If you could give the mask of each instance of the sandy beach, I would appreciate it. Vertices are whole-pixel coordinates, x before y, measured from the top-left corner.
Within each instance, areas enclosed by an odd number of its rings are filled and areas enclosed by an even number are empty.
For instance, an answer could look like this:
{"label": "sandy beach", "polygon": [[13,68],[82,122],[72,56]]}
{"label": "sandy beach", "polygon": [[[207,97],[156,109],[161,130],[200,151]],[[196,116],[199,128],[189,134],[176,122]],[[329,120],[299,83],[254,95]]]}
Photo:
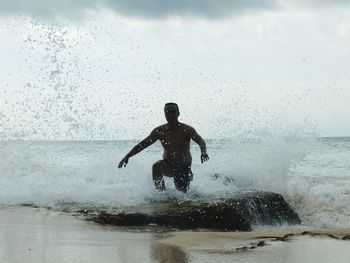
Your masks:
{"label": "sandy beach", "polygon": [[290,229],[290,230],[239,232],[181,232],[173,233],[172,237],[157,242],[181,248],[187,256],[187,262],[249,262],[253,263],[260,262],[286,262],[290,263],[305,262],[325,262],[335,262],[344,263],[348,262],[350,255],[350,240],[340,240],[350,234],[350,229],[323,230],[317,229],[311,229],[307,231],[296,230]]}
{"label": "sandy beach", "polygon": [[123,231],[119,231],[112,227],[103,227],[93,223],[78,219],[70,214],[39,208],[15,207],[2,207],[0,210],[0,237],[1,241],[0,252],[0,262],[8,263],[23,262],[44,262],[48,263],[55,262],[153,262],[151,255],[151,246],[155,239],[152,233],[134,233]]}
{"label": "sandy beach", "polygon": [[[309,234],[301,235],[305,230],[262,231],[244,232],[217,232],[189,231],[169,232],[128,230],[110,226],[103,226],[84,220],[69,213],[39,208],[11,206],[13,207],[0,207],[0,261],[8,263],[19,262],[135,262],[239,262],[280,262],[346,262],[350,256],[350,240],[336,240],[350,234],[350,229],[324,230],[309,230],[313,233],[319,233],[319,235],[313,236]],[[286,234],[291,234],[282,241],[276,241],[276,237],[283,238]],[[328,236],[333,234],[333,238]]]}

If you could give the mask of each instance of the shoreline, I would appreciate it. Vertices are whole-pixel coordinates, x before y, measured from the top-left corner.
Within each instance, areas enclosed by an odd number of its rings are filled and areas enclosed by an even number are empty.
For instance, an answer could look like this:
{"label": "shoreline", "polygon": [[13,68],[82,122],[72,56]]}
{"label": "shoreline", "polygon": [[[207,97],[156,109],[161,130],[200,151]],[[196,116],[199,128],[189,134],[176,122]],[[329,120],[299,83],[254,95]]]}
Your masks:
{"label": "shoreline", "polygon": [[[295,238],[309,237],[314,238],[328,238],[340,241],[350,242],[350,229],[346,228],[342,229],[310,229],[306,230],[298,230],[294,229],[280,230],[241,232],[219,232],[197,231],[180,231],[167,233],[172,236],[159,240],[158,242],[174,246],[206,249],[204,248],[212,248],[219,249],[224,247],[229,242],[245,243],[246,241],[250,241],[255,244],[261,241],[280,241],[282,242],[289,241]],[[262,244],[257,246],[263,246]]]}
{"label": "shoreline", "polygon": [[189,231],[171,232],[172,236],[156,241],[162,244],[181,250],[186,256],[187,260],[182,262],[214,262],[218,261],[223,262],[239,262],[268,263],[272,262],[295,263],[303,262],[306,263],[327,263],[332,262],[347,263],[350,256],[349,243],[350,245],[350,229],[335,229],[331,230],[327,229],[292,230],[286,230],[246,232],[193,232]]}
{"label": "shoreline", "polygon": [[[210,262],[217,259],[223,262],[232,262],[232,257],[249,258],[256,256],[263,256],[267,253],[275,253],[277,258],[288,246],[288,250],[301,251],[297,244],[321,246],[325,242],[330,243],[335,255],[342,256],[345,252],[342,246],[349,246],[349,240],[342,241],[337,239],[350,235],[350,229],[292,229],[243,232],[230,232],[186,231],[175,231],[153,228],[145,230],[134,228],[123,228],[107,225],[100,225],[86,220],[70,212],[56,211],[52,209],[17,206],[0,206],[0,262],[7,262],[37,262],[84,262],[109,262],[112,258],[120,262]],[[312,236],[312,232],[318,234]],[[227,258],[229,254],[231,258]]]}

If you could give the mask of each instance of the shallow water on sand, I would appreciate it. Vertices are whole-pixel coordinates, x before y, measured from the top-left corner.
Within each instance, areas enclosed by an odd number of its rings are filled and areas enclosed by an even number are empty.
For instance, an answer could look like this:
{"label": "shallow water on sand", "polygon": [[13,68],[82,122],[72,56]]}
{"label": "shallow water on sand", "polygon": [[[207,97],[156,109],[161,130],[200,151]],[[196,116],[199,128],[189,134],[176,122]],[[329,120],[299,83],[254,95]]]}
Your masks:
{"label": "shallow water on sand", "polygon": [[[224,262],[249,262],[253,263],[262,262],[279,262],[294,263],[298,262],[313,263],[327,263],[325,262],[347,263],[350,256],[350,241],[342,241],[328,238],[296,236],[289,241],[282,242],[264,238],[267,245],[244,251],[237,251],[237,247],[247,246],[253,242],[257,242],[259,236],[275,236],[275,232],[228,232],[224,233],[218,232],[186,232],[164,233],[150,232],[126,231],[116,227],[98,225],[73,216],[68,213],[40,208],[18,207],[0,207],[0,262],[13,263],[21,262],[34,263],[82,262],[86,263],[109,262],[145,263],[150,262],[167,263]],[[348,229],[336,234],[349,234],[350,230]]]}
{"label": "shallow water on sand", "polygon": [[27,262],[40,263],[53,263],[60,262],[71,263],[82,262],[86,263],[93,262],[153,262],[151,245],[154,239],[153,233],[137,233],[117,231],[117,229],[112,227],[104,227],[75,218],[68,214],[43,209],[23,208],[13,208],[0,208],[0,262],[13,263]]}
{"label": "shallow water on sand", "polygon": [[268,263],[272,262],[277,263],[328,263],[332,262],[341,263],[345,263],[349,262],[350,254],[350,242],[346,241],[336,240],[328,238],[302,237],[287,242],[277,241],[270,243],[263,247],[254,249],[244,252],[229,252],[229,250],[211,252],[210,250],[204,251],[193,250],[190,254],[190,262],[234,262],[257,263]]}

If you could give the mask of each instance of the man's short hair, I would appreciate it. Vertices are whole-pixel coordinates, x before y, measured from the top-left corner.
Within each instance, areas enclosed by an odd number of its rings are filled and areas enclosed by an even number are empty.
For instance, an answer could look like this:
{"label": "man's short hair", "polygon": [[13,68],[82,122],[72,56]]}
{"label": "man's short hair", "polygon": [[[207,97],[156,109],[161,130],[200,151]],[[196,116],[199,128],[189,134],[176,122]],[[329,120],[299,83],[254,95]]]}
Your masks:
{"label": "man's short hair", "polygon": [[166,103],[164,107],[164,111],[166,107],[169,106],[176,106],[178,112],[179,112],[179,108],[177,104],[173,102],[168,102],[170,103]]}

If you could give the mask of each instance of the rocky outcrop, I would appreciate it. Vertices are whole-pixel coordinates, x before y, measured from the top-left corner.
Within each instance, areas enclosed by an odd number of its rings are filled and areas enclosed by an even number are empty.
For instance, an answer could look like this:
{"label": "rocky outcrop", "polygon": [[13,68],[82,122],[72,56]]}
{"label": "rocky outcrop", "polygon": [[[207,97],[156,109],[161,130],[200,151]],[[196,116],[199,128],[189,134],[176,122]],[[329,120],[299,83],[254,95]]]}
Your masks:
{"label": "rocky outcrop", "polygon": [[89,219],[98,223],[105,224],[111,224],[121,226],[143,226],[153,224],[178,228],[183,229],[204,228],[211,229],[232,231],[236,230],[241,231],[251,231],[252,225],[261,224],[267,225],[286,224],[301,224],[300,219],[296,212],[287,204],[282,196],[278,194],[269,192],[255,192],[238,195],[236,198],[214,200],[210,201],[191,201],[175,202],[177,201],[156,202],[141,206],[130,207],[118,212],[101,212],[96,215],[89,215]]}
{"label": "rocky outcrop", "polygon": [[350,240],[350,235],[345,235],[343,238],[342,236],[342,240]]}

